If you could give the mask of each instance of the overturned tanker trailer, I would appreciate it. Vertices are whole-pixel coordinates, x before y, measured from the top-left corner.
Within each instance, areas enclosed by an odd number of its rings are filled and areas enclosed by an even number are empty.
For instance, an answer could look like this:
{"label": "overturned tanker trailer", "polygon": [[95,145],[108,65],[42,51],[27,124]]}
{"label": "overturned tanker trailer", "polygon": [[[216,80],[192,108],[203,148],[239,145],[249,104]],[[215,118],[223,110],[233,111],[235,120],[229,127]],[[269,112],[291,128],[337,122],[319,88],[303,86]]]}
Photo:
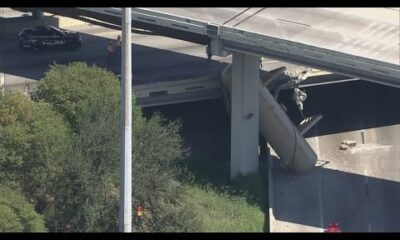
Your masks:
{"label": "overturned tanker trailer", "polygon": [[[260,80],[259,85],[259,114],[260,118],[259,125],[259,129],[261,133],[280,158],[280,163],[283,168],[294,173],[303,174],[308,172],[313,169],[317,161],[317,156],[313,150],[303,137],[299,130],[291,121],[283,109],[263,83]],[[232,71],[232,65],[230,64],[224,70],[221,77],[225,90],[229,95],[231,91]]]}

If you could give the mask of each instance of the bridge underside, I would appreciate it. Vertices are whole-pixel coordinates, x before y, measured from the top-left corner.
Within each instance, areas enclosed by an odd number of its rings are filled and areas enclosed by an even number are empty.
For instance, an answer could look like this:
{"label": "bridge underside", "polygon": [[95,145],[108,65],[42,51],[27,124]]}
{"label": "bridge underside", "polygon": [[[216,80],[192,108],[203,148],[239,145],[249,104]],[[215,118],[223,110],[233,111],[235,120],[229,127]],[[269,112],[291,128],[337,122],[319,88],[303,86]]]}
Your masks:
{"label": "bridge underside", "polygon": [[[251,45],[243,47],[234,42],[224,41],[224,49],[233,53],[232,67],[232,76],[231,101],[232,105],[231,171],[231,179],[241,174],[256,172],[258,168],[258,134],[261,126],[262,133],[271,144],[281,158],[284,167],[297,173],[304,173],[310,171],[316,162],[316,155],[284,112],[266,88],[260,86],[260,73],[258,67],[258,56],[260,49]],[[310,66],[319,66],[323,69],[334,69],[340,73],[355,77],[362,77],[371,81],[393,86],[399,86],[394,78],[387,72],[375,72],[368,68],[366,74],[362,71],[354,72],[353,66],[333,65],[327,67],[323,61],[315,61],[308,63],[306,59],[299,57],[291,59],[290,51],[287,52],[288,56],[282,57],[281,53],[276,55],[272,52],[264,49],[268,54],[272,54],[274,58],[284,60],[291,60],[295,63],[303,62]],[[150,20],[146,22],[136,21],[131,22],[134,28],[153,31],[159,35],[178,39],[204,45],[213,43],[209,36],[163,26],[155,24]],[[41,8],[42,11],[78,19],[91,18],[102,22],[106,22],[120,27],[121,17],[74,8],[67,9],[63,8]],[[29,8],[15,8],[20,11],[29,11]],[[381,79],[382,73],[387,75],[386,79]],[[301,48],[295,51],[302,51]]]}

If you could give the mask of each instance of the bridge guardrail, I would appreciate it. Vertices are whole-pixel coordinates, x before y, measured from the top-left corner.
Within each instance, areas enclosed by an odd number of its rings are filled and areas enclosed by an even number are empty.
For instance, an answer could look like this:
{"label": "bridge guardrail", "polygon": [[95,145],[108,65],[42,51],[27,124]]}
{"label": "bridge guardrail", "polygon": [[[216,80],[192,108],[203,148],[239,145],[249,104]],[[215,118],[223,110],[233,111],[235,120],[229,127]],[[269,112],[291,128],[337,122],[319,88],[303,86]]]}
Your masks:
{"label": "bridge guardrail", "polygon": [[[297,64],[305,64],[297,57],[301,56],[305,61],[308,66],[319,68],[329,71],[369,80],[375,82],[396,87],[400,87],[400,65],[375,60],[323,48],[300,43],[278,38],[246,30],[219,25],[217,32],[217,37],[222,41],[233,43],[229,45],[230,50],[246,51],[249,46],[253,50],[249,53],[273,57],[278,57],[282,60],[296,63]],[[168,14],[153,10],[144,8],[132,8],[132,20],[153,24],[177,30],[181,30],[196,34],[209,36],[209,23],[204,21]],[[89,11],[95,11],[121,17],[121,9],[115,8],[80,8]],[[271,51],[275,52],[275,56],[270,54]]]}

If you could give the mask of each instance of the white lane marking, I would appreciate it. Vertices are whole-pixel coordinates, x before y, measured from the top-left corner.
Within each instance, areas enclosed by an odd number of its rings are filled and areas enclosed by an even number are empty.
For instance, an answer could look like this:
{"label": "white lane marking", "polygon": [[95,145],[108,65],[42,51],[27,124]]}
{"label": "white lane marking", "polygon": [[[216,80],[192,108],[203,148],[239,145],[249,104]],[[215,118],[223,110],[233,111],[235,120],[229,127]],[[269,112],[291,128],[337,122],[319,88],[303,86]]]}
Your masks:
{"label": "white lane marking", "polygon": [[263,63],[281,63],[279,61],[271,60],[267,61],[263,61]]}
{"label": "white lane marking", "polygon": [[364,169],[365,180],[365,184],[368,184],[368,174],[367,176],[368,173],[366,169]]}
{"label": "white lane marking", "polygon": [[284,22],[289,23],[300,25],[308,27],[311,27],[311,25],[299,22],[288,20],[284,19],[276,18],[276,20]]}
{"label": "white lane marking", "polygon": [[372,224],[368,223],[368,232],[371,232],[371,225]]}

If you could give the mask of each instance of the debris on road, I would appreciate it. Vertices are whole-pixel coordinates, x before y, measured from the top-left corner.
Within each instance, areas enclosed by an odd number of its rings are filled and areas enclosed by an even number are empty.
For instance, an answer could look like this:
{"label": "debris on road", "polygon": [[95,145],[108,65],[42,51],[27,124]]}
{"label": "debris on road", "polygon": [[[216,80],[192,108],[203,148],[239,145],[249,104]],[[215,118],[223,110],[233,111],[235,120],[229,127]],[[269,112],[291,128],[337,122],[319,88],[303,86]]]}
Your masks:
{"label": "debris on road", "polygon": [[340,143],[340,150],[347,150],[348,149],[348,145],[342,143],[341,145]]}
{"label": "debris on road", "polygon": [[351,148],[356,146],[356,141],[350,140],[343,140],[341,144],[340,145],[340,150],[347,150],[350,146]]}

